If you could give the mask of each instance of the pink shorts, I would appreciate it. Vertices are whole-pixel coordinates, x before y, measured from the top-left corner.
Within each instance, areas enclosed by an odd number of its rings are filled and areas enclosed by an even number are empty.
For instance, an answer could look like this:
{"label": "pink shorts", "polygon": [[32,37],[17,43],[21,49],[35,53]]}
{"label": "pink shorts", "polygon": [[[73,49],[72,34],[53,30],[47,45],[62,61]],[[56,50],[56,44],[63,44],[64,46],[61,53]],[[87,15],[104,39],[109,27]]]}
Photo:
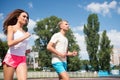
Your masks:
{"label": "pink shorts", "polygon": [[6,54],[5,58],[4,59],[3,64],[6,64],[14,68],[18,68],[16,67],[21,64],[26,64],[26,56],[19,56],[10,54]]}

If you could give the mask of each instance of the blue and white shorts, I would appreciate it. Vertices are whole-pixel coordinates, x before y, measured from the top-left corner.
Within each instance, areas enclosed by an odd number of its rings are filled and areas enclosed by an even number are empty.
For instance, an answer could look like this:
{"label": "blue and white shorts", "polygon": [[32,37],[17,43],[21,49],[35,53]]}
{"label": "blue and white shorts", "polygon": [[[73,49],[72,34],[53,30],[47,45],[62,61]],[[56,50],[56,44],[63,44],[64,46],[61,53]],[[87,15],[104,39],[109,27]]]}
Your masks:
{"label": "blue and white shorts", "polygon": [[67,62],[56,62],[58,63],[53,63],[52,65],[54,69],[55,69],[58,74],[61,74],[59,73],[67,71]]}

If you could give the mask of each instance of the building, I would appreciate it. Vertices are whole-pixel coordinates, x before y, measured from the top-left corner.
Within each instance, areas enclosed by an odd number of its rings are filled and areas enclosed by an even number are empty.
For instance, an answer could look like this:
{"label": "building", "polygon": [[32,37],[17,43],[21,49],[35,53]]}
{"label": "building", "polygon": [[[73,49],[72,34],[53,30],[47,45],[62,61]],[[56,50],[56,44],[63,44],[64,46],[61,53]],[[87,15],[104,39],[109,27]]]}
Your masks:
{"label": "building", "polygon": [[111,56],[111,64],[116,65],[116,66],[120,65],[120,49],[116,48],[118,49],[113,49],[113,54]]}
{"label": "building", "polygon": [[28,68],[35,68],[33,69],[38,68],[39,68],[38,63],[38,52],[32,52],[29,50],[26,51],[27,58],[27,62]]}

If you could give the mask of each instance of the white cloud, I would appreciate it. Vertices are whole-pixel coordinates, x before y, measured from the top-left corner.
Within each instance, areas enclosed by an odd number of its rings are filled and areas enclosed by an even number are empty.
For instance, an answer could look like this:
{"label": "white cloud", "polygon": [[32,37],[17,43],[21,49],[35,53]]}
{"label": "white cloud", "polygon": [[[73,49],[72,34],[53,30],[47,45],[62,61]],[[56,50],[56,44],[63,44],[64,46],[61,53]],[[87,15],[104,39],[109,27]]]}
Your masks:
{"label": "white cloud", "polygon": [[35,34],[33,34],[32,33],[31,38],[35,40],[39,38],[40,37]]}
{"label": "white cloud", "polygon": [[0,33],[0,39],[4,40],[5,38],[6,40],[6,35],[5,35],[2,33]]}
{"label": "white cloud", "polygon": [[80,48],[81,49],[80,54],[81,59],[89,59],[88,56],[86,49],[86,47],[84,35],[80,35],[79,33],[74,33],[74,34],[76,38],[76,40]]}
{"label": "white cloud", "polygon": [[120,14],[120,8],[119,6],[117,10],[118,14]]}
{"label": "white cloud", "polygon": [[33,28],[36,27],[36,21],[35,21],[31,19],[30,18],[27,28],[28,26],[28,31],[33,31]]}
{"label": "white cloud", "polygon": [[110,14],[110,9],[115,9],[117,5],[117,2],[115,1],[113,1],[109,3],[105,1],[105,2],[101,4],[99,3],[92,2],[91,4],[87,5],[86,10],[89,11],[96,13],[97,13],[101,14],[105,16],[105,15]]}
{"label": "white cloud", "polygon": [[33,8],[33,6],[32,2],[29,2],[28,4],[29,8]]}
{"label": "white cloud", "polygon": [[40,37],[35,34],[31,34],[30,39],[29,37],[29,42],[28,47],[30,50],[32,45],[33,46],[34,45],[34,41],[38,38]]}
{"label": "white cloud", "polygon": [[74,31],[74,35],[76,38],[77,44],[79,45],[80,49],[81,49],[79,54],[80,54],[81,59],[89,59],[88,56],[88,54],[86,50],[86,47],[84,35],[81,35],[80,32],[84,33],[83,32],[84,26],[82,24],[81,26],[73,27],[72,26],[73,33]]}
{"label": "white cloud", "polygon": [[[82,35],[79,33],[77,33],[77,30],[74,34],[74,35],[76,38],[76,40],[80,48],[81,49],[80,54],[81,59],[89,59],[88,53],[87,53],[86,49],[86,45],[84,35]],[[111,45],[115,46],[113,47],[116,48],[120,48],[120,43],[119,45],[120,41],[120,32],[119,32],[116,30],[109,30],[111,31],[107,31],[107,35],[111,41]],[[102,31],[100,31],[99,33],[101,36]]]}
{"label": "white cloud", "polygon": [[27,28],[28,26],[28,32],[30,32],[31,33],[31,37],[29,39],[29,45],[27,46],[31,46],[34,45],[34,41],[39,37],[37,35],[33,34],[34,33],[33,28],[37,27],[36,26],[36,21],[35,21],[31,19],[30,18]]}
{"label": "white cloud", "polygon": [[111,40],[111,44],[115,47],[113,48],[120,48],[120,32],[119,32],[116,30],[112,30],[108,32],[107,33],[107,34],[109,38]]}
{"label": "white cloud", "polygon": [[1,21],[4,17],[2,16],[5,14],[1,13],[0,14],[0,19]]}
{"label": "white cloud", "polygon": [[71,29],[75,32],[80,31],[83,31],[84,27],[85,26],[78,26],[74,28]]}
{"label": "white cloud", "polygon": [[109,5],[108,3],[108,7],[114,9],[115,9],[117,5],[117,2],[116,1],[112,1],[112,3],[111,1]]}

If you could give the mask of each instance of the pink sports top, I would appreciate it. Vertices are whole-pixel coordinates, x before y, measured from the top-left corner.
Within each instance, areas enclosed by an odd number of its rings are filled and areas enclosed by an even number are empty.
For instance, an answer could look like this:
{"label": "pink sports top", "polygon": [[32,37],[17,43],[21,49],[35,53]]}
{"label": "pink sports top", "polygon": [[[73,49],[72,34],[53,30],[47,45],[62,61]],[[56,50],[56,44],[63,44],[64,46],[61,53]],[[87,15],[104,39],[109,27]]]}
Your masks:
{"label": "pink sports top", "polygon": [[[9,47],[8,51],[7,52],[7,53],[20,56],[25,56],[26,49],[27,47],[28,39],[25,40],[13,46]],[[14,33],[14,38],[13,36],[14,40],[16,39],[24,36],[24,33],[22,31],[18,30]]]}

